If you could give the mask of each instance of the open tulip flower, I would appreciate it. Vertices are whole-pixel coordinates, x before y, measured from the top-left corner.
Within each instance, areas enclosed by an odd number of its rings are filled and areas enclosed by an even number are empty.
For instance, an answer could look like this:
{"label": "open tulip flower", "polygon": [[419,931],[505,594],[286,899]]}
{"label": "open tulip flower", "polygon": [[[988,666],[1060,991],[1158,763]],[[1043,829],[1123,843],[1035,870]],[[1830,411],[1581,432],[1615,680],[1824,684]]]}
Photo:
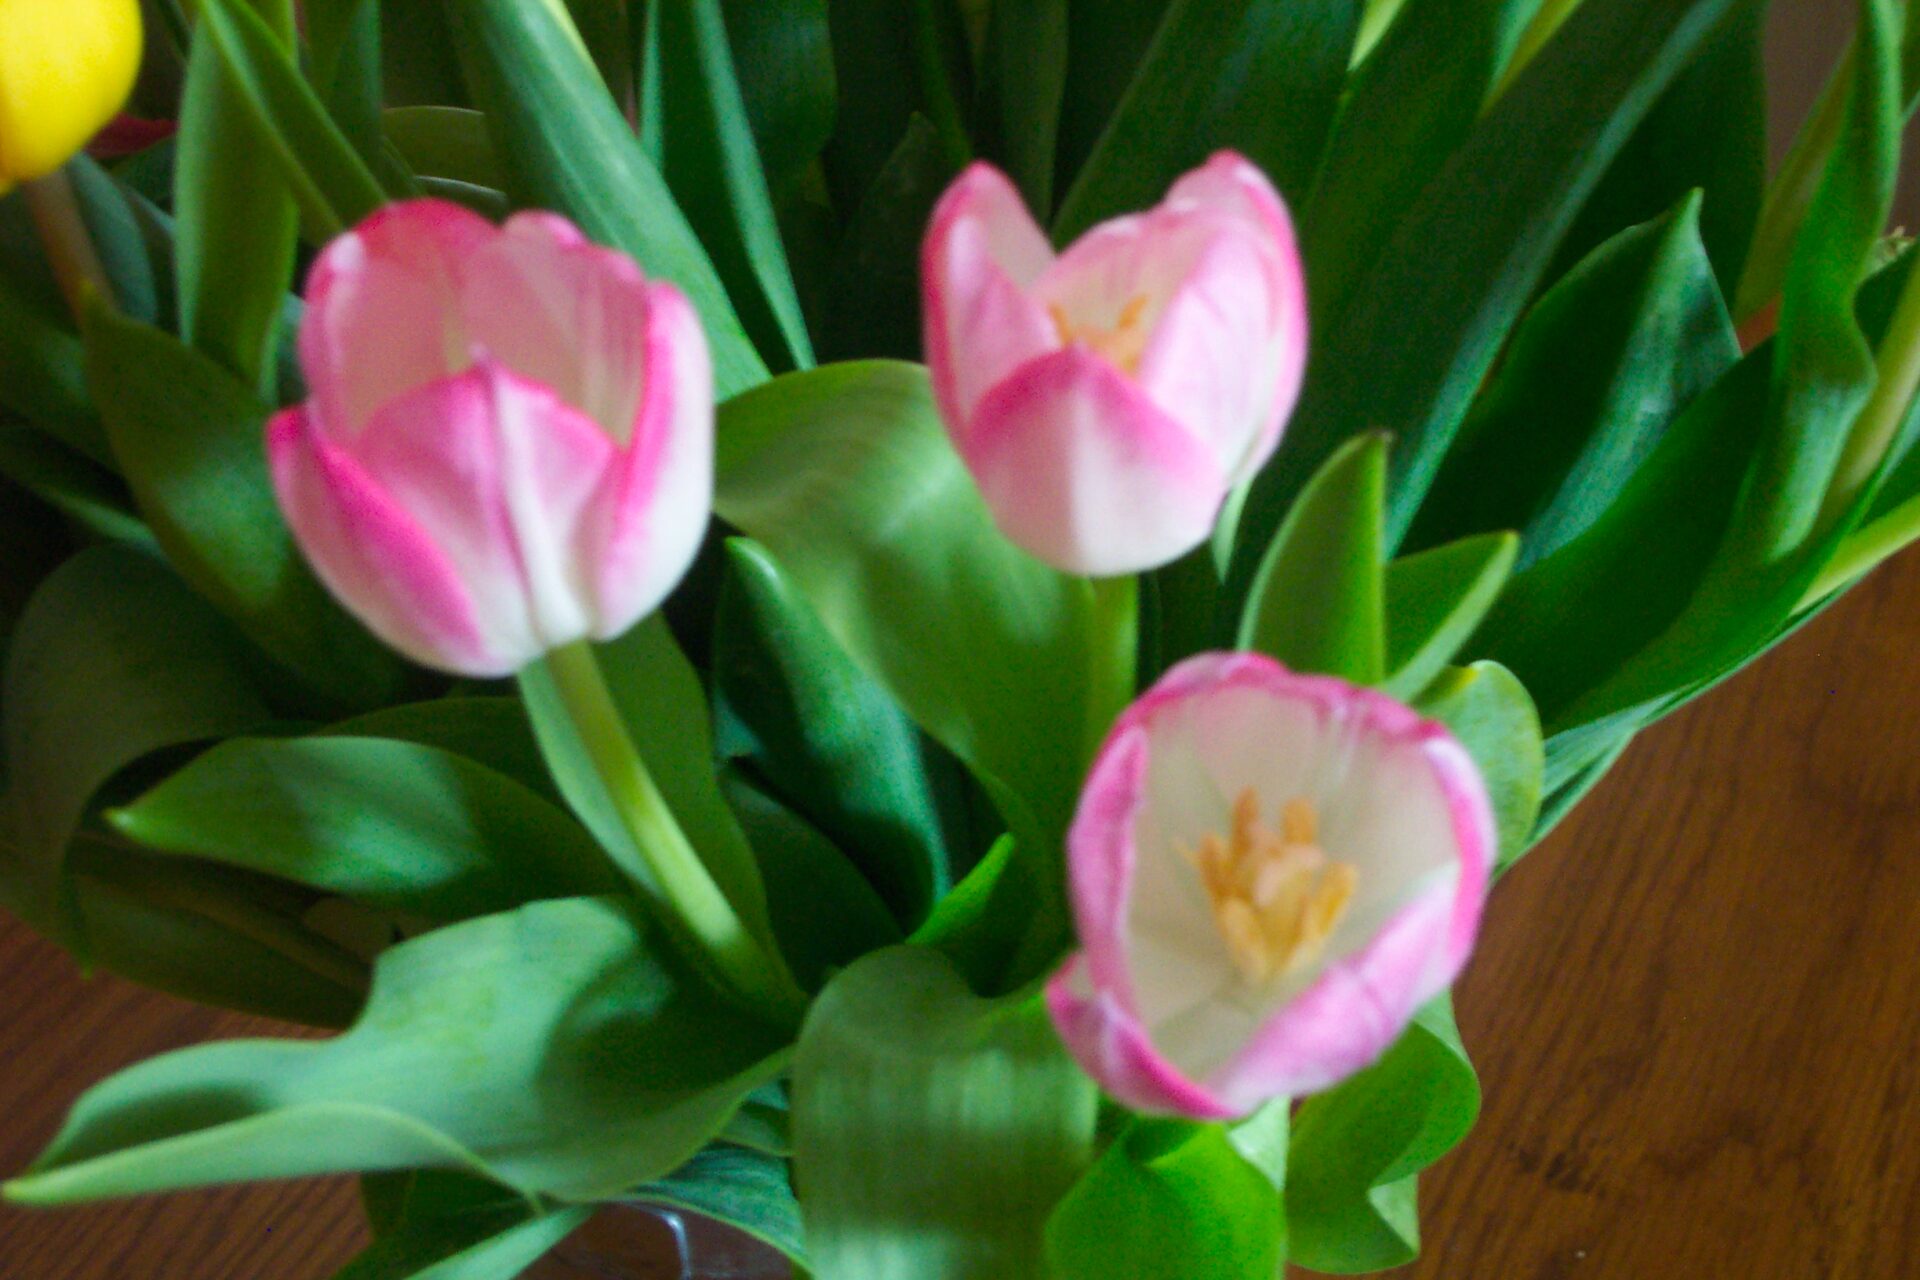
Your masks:
{"label": "open tulip flower", "polygon": [[1106,576],[1142,571],[1171,561],[1205,541],[1229,492],[1271,456],[1297,394],[1305,361],[1306,321],[1302,275],[1289,216],[1278,194],[1252,163],[1225,151],[1175,183],[1160,207],[1098,225],[1057,257],[1006,177],[983,163],[969,168],[940,201],[922,252],[925,351],[944,421],[1003,532],[1034,555],[1069,572]]}
{"label": "open tulip flower", "polygon": [[267,440],[276,490],[297,538],[328,587],[380,637],[421,663],[472,676],[501,676],[573,641],[616,637],[659,603],[685,572],[708,524],[712,494],[713,379],[705,339],[691,307],[671,285],[648,281],[624,255],[592,245],[566,220],[549,214],[519,214],[500,227],[451,203],[423,200],[392,205],[326,248],[311,276],[299,349],[313,398],[270,422]]}
{"label": "open tulip flower", "polygon": [[1114,1097],[1137,1109],[1218,1120],[1244,1114],[1269,1099],[1321,1090],[1374,1061],[1402,1031],[1419,1005],[1444,990],[1461,969],[1475,935],[1497,838],[1479,773],[1447,730],[1383,695],[1331,678],[1293,674],[1263,655],[1214,655],[1194,657],[1171,671],[1121,718],[1095,763],[1069,837],[1069,877],[1082,948],[1049,984],[1049,1007],[1071,1053]]}

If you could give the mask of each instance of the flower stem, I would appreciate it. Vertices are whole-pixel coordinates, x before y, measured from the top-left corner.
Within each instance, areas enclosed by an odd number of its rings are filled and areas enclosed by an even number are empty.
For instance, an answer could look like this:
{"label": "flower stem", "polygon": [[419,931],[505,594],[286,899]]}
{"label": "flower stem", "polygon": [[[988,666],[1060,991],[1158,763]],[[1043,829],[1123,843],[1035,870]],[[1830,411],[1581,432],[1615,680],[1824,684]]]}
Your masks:
{"label": "flower stem", "polygon": [[90,290],[109,302],[113,299],[110,283],[83,215],[68,172],[64,169],[24,184],[22,191],[56,279],[76,322],[83,316],[85,298]]}
{"label": "flower stem", "polygon": [[591,761],[684,936],[696,945],[717,974],[737,993],[756,1006],[789,1021],[805,1001],[783,978],[781,969],[749,931],[679,827],[627,731],[589,643],[581,641],[553,651],[544,659],[546,668]]}
{"label": "flower stem", "polygon": [[1102,744],[1119,714],[1133,701],[1137,676],[1139,637],[1139,579],[1135,574],[1089,580],[1092,602],[1088,742],[1089,758]]}

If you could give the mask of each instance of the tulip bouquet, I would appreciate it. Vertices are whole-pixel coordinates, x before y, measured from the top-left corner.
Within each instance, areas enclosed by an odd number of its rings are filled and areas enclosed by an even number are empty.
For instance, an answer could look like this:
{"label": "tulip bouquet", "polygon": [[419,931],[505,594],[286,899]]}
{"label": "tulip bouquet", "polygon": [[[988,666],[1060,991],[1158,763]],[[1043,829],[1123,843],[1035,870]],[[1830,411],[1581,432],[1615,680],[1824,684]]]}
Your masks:
{"label": "tulip bouquet", "polygon": [[1392,1267],[1417,1252],[1417,1175],[1467,1134],[1479,1094],[1446,994],[1468,958],[1489,886],[1597,782],[1639,731],[1775,644],[1920,530],[1920,292],[1905,244],[1883,239],[1919,40],[1894,0],[1861,0],[1855,40],[1780,174],[1761,164],[1760,2],[1675,0],[196,0],[0,0],[0,239],[1,903],[91,964],[191,998],[343,1033],[189,1048],[98,1083],[6,1200],[42,1207],[240,1180],[359,1174],[374,1244],[342,1277],[513,1277],[605,1204],[646,1204],[732,1223],[821,1280],[1243,1278]]}

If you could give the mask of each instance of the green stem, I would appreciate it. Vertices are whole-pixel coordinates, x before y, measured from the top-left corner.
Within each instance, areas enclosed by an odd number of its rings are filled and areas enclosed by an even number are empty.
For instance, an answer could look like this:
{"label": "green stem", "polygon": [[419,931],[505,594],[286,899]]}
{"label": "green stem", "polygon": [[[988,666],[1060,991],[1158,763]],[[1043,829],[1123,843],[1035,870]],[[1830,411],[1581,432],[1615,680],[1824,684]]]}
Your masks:
{"label": "green stem", "polygon": [[1118,715],[1133,701],[1136,689],[1139,637],[1139,578],[1134,575],[1089,579],[1092,598],[1092,642],[1087,753],[1089,759],[1105,739]]}
{"label": "green stem", "polygon": [[789,1019],[805,1001],[782,979],[779,965],[770,959],[722,892],[678,825],[627,731],[589,643],[581,641],[553,651],[545,658],[545,667],[600,778],[682,932],[733,990],[759,1008]]}
{"label": "green stem", "polygon": [[82,319],[86,297],[90,291],[110,302],[114,299],[111,286],[79,204],[69,173],[64,169],[24,184],[23,192],[51,268],[69,308],[77,322]]}
{"label": "green stem", "polygon": [[1847,101],[1854,76],[1855,46],[1850,43],[1833,71],[1814,108],[1804,122],[1777,176],[1768,189],[1743,272],[1734,297],[1733,317],[1740,324],[1767,306],[1783,289],[1795,241],[1804,218],[1822,180],[1845,119]]}

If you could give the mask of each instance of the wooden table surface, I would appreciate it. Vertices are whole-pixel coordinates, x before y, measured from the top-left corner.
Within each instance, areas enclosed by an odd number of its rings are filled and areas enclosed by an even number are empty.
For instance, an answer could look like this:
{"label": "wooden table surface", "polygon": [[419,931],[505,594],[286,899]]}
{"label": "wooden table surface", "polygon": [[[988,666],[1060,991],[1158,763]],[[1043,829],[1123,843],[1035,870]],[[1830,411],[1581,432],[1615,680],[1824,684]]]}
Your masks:
{"label": "wooden table surface", "polygon": [[[1496,890],[1479,952],[1459,993],[1460,1021],[1487,1095],[1480,1127],[1424,1186],[1425,1258],[1406,1274],[1432,1280],[1892,1280],[1920,1273],[1920,1056],[1920,556],[1906,556],[1734,683],[1647,733],[1593,798]],[[0,1210],[0,1276],[7,1280],[301,1280],[329,1275],[362,1241],[350,1184],[323,1182],[226,1191],[40,1216]],[[32,1157],[80,1090],[120,1066],[169,1048],[261,1028],[105,979],[82,983],[65,957],[10,921],[0,921],[0,1168],[15,1169]]]}

